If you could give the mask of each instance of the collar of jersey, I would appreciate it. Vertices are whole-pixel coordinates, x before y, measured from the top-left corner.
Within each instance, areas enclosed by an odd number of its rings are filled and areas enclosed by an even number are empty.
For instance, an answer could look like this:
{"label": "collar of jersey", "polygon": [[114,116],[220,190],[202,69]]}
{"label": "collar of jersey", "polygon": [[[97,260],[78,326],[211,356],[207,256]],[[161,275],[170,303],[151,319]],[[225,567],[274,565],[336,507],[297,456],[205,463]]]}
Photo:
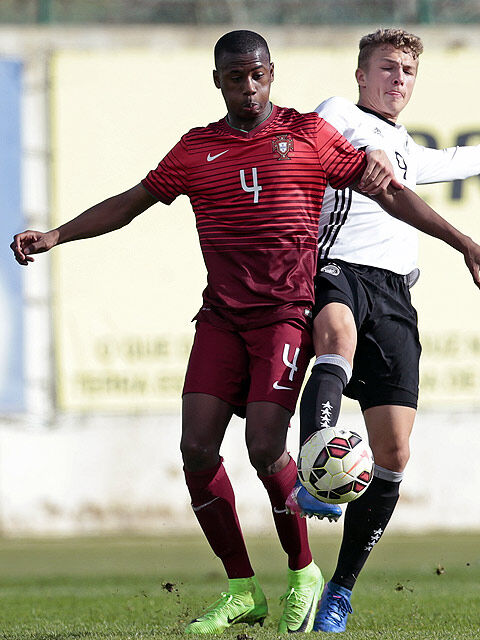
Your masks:
{"label": "collar of jersey", "polygon": [[388,124],[396,128],[396,124],[375,111],[363,106],[357,104],[356,106],[361,110],[366,113],[368,113],[377,117]]}
{"label": "collar of jersey", "polygon": [[226,116],[223,120],[224,125],[230,135],[237,136],[245,138],[250,138],[254,137],[264,130],[265,127],[269,125],[276,116],[278,109],[276,105],[272,104],[272,108],[271,112],[268,117],[253,129],[249,131],[241,130],[235,128],[231,126],[228,122]]}

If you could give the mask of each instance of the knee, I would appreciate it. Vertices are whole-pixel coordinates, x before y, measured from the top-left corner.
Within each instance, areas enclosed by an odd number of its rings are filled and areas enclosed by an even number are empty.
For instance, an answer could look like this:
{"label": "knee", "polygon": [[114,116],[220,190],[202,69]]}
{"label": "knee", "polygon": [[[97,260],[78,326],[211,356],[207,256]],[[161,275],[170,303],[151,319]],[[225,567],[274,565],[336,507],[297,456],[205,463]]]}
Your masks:
{"label": "knee", "polygon": [[388,447],[384,447],[377,452],[373,451],[375,463],[384,468],[397,472],[403,472],[406,467],[410,457],[410,450],[408,442],[404,443],[398,443],[392,442]]}
{"label": "knee", "polygon": [[270,451],[268,446],[260,442],[250,443],[248,447],[248,454],[250,462],[258,473],[264,473],[265,471],[275,460],[274,454]]}
{"label": "knee", "polygon": [[201,442],[191,437],[183,436],[181,440],[180,446],[183,462],[186,469],[190,471],[199,471],[213,467],[218,463],[219,456],[219,452],[216,447]]}
{"label": "knee", "polygon": [[284,444],[277,443],[277,444],[266,441],[266,439],[262,439],[247,444],[249,458],[250,462],[259,475],[268,475],[274,472],[276,468],[276,464],[282,456],[285,450]]}

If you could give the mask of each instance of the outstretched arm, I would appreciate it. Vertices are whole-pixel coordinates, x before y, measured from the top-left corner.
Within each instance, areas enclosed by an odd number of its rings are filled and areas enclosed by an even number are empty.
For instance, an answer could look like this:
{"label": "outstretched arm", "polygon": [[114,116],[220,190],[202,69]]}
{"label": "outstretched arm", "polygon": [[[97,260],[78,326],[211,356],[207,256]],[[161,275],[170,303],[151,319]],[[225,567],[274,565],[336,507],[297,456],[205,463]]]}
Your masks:
{"label": "outstretched arm", "polygon": [[467,236],[454,227],[438,214],[415,193],[406,187],[401,191],[390,188],[373,198],[391,215],[413,226],[419,230],[443,241],[462,253],[476,285],[480,288],[479,268],[480,264],[480,246]]}
{"label": "outstretched arm", "polygon": [[13,241],[10,246],[18,263],[25,266],[34,261],[32,254],[45,252],[57,245],[75,240],[89,238],[101,235],[120,228],[128,224],[138,215],[158,201],[139,184],[129,190],[108,199],[93,206],[68,222],[47,232],[28,230],[15,235]]}
{"label": "outstretched arm", "polygon": [[417,155],[417,164],[416,183],[421,184],[434,183],[465,179],[469,177],[475,176],[480,173],[480,145],[466,146],[460,146],[441,149],[433,149],[412,143]]}

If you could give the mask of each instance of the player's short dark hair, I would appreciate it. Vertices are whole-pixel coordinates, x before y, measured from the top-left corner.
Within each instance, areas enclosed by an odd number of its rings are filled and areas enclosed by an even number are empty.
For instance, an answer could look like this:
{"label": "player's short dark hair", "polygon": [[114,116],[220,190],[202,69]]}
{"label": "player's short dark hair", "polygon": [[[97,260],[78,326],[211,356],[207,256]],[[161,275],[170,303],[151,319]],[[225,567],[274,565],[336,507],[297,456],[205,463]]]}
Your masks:
{"label": "player's short dark hair", "polygon": [[236,30],[225,34],[218,40],[215,46],[214,52],[215,65],[217,69],[221,58],[224,53],[239,54],[243,54],[255,51],[264,51],[270,62],[270,52],[266,41],[262,36],[255,32],[247,30]]}
{"label": "player's short dark hair", "polygon": [[368,34],[362,37],[359,44],[358,67],[364,69],[370,57],[375,49],[381,45],[390,44],[395,48],[410,52],[415,60],[423,51],[423,43],[419,37],[402,29],[389,28],[387,29],[379,29],[373,33]]}

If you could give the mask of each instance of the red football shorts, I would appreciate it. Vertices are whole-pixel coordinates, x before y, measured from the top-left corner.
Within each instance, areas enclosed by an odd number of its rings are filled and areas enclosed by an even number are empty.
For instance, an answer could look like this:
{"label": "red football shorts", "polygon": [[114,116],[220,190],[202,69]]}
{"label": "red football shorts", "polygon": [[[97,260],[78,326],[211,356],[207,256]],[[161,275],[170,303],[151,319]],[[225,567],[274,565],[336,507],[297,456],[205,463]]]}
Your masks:
{"label": "red football shorts", "polygon": [[293,413],[309,361],[313,354],[310,330],[292,322],[282,321],[264,327],[242,331],[232,331],[216,327],[207,322],[197,322],[195,338],[190,357],[184,385],[183,394],[192,393],[203,393],[215,396],[235,407],[242,407],[251,402],[266,401],[279,404]]}

